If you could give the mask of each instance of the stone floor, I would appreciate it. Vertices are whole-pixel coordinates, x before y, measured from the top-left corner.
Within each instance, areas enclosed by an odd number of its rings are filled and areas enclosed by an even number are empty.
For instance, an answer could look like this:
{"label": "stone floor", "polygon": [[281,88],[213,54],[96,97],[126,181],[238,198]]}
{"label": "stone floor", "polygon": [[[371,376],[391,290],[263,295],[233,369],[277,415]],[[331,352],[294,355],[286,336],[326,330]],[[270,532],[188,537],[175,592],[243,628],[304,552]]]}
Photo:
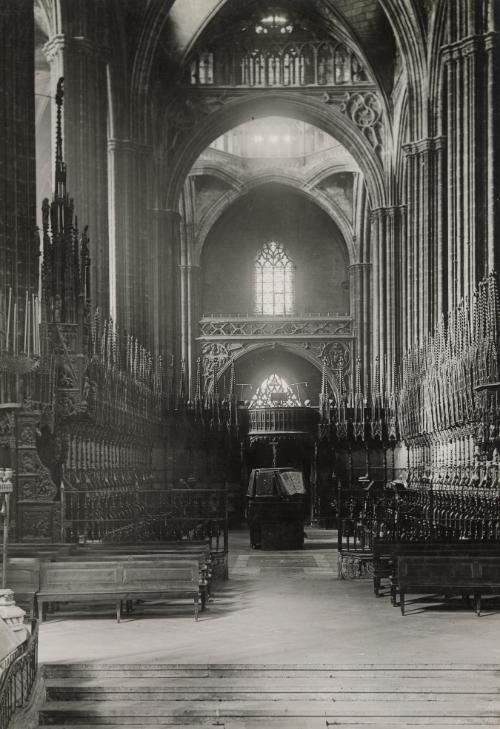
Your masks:
{"label": "stone floor", "polygon": [[323,664],[364,668],[374,664],[392,666],[413,664],[452,667],[500,664],[500,609],[484,604],[484,613],[479,619],[458,601],[445,605],[417,600],[408,604],[408,614],[403,618],[399,610],[391,607],[386,597],[374,598],[370,581],[337,581],[337,557],[333,542],[329,542],[324,533],[313,532],[301,552],[262,552],[249,549],[247,532],[239,531],[230,535],[230,581],[216,585],[214,600],[197,624],[193,619],[191,605],[152,605],[117,624],[113,616],[113,605],[109,609],[97,607],[91,617],[79,613],[78,608],[50,618],[40,629],[40,660],[45,663],[86,663],[126,664],[137,663],[200,664]]}

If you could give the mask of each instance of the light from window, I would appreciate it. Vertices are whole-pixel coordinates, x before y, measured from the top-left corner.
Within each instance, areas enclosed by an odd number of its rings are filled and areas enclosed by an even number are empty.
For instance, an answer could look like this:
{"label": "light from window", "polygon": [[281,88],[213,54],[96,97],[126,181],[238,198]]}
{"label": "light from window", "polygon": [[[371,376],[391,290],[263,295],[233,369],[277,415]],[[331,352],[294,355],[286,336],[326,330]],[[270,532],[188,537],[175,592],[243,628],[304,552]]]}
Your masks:
{"label": "light from window", "polygon": [[256,258],[255,267],[255,311],[257,315],[272,316],[288,315],[293,313],[294,293],[294,268],[293,263],[280,243],[273,241],[266,243]]}
{"label": "light from window", "polygon": [[262,383],[257,389],[250,403],[250,408],[288,407],[300,407],[301,403],[299,399],[294,393],[284,378],[280,377],[277,373],[271,373]]}

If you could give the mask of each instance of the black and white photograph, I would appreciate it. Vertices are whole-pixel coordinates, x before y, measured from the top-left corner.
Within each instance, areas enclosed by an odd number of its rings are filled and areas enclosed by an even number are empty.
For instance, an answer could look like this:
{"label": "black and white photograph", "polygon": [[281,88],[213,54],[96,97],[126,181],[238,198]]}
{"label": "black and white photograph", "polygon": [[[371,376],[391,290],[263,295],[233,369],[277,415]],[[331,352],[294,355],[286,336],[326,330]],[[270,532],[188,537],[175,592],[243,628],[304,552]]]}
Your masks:
{"label": "black and white photograph", "polygon": [[500,728],[500,0],[0,0],[0,729],[174,729],[382,729]]}

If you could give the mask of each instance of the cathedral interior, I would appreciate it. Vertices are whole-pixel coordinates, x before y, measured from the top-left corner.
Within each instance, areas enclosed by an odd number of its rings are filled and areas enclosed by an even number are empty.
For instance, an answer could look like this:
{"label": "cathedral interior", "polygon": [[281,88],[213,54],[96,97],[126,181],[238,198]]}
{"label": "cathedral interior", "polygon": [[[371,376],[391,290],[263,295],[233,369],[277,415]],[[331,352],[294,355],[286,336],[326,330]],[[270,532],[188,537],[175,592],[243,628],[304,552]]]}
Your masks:
{"label": "cathedral interior", "polygon": [[499,292],[500,4],[495,0],[1,0],[0,9],[0,523],[3,531],[0,615],[8,633],[0,662],[0,729],[52,726],[219,726],[228,729],[314,729],[321,727],[498,726],[500,585],[500,304]]}

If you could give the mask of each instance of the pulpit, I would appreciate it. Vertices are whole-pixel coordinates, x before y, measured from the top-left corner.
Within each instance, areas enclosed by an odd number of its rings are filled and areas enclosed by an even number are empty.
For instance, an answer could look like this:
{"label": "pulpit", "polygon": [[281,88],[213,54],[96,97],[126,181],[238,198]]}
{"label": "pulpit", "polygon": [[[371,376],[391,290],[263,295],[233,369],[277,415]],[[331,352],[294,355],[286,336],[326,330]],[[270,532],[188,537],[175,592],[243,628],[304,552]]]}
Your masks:
{"label": "pulpit", "polygon": [[301,470],[290,468],[259,468],[251,471],[247,495],[247,516],[250,532],[250,543],[253,548],[290,550],[303,548],[304,522],[306,510],[306,494]]}

